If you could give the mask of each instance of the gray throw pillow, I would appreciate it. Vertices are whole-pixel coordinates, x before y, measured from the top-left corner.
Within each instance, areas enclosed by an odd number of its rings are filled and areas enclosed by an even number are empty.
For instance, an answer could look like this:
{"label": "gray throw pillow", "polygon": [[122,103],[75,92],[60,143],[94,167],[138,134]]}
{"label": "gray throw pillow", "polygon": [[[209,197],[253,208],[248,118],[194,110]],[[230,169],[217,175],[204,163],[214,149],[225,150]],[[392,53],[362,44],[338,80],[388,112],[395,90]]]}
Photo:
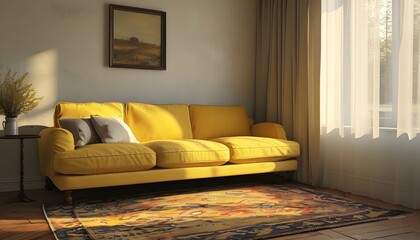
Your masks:
{"label": "gray throw pillow", "polygon": [[115,117],[111,117],[91,116],[91,121],[94,128],[96,132],[99,136],[102,142],[107,143],[138,143],[138,142],[131,130],[128,126],[122,119]]}
{"label": "gray throw pillow", "polygon": [[59,123],[62,128],[66,129],[72,133],[74,140],[75,145],[76,147],[80,147],[89,144],[100,143],[101,141],[99,137],[96,133],[89,118],[62,118],[64,119],[59,119]]}

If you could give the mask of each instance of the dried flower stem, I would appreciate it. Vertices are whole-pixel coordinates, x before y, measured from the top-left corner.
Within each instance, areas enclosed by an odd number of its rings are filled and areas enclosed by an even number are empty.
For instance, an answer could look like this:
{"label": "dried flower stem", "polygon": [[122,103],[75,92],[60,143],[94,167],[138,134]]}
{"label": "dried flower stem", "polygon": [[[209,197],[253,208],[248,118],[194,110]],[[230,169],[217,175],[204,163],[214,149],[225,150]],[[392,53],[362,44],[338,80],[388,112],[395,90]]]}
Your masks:
{"label": "dried flower stem", "polygon": [[36,97],[36,93],[33,87],[32,83],[25,83],[24,80],[28,75],[28,73],[26,73],[21,76],[16,78],[17,72],[13,73],[9,68],[3,80],[0,77],[0,115],[4,115],[8,118],[16,118],[18,115],[27,113],[37,107],[39,103],[44,97]]}

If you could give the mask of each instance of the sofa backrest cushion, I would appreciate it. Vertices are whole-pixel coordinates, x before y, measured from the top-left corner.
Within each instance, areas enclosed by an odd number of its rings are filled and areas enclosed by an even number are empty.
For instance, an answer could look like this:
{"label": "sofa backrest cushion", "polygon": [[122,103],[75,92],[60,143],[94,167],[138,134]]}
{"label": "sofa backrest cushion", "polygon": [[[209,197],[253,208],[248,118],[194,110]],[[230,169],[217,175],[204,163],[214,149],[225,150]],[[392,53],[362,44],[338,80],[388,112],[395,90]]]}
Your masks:
{"label": "sofa backrest cushion", "polygon": [[60,102],[55,106],[54,119],[54,127],[61,127],[58,120],[64,118],[89,118],[93,115],[98,115],[104,117],[117,117],[123,119],[124,115],[124,106],[122,103],[114,102],[106,102],[102,103],[92,102],[84,103],[64,102]]}
{"label": "sofa backrest cushion", "polygon": [[184,104],[163,104],[159,105],[157,104],[135,103],[131,102],[126,104],[125,109],[125,121],[132,130],[138,141],[143,142],[167,139],[175,140],[182,139],[192,139],[192,133],[189,114],[188,105]]}
{"label": "sofa backrest cushion", "polygon": [[243,106],[223,106],[201,105],[189,105],[192,130],[194,139],[210,139],[222,137],[239,136],[250,136],[250,123],[247,115],[246,110]]}

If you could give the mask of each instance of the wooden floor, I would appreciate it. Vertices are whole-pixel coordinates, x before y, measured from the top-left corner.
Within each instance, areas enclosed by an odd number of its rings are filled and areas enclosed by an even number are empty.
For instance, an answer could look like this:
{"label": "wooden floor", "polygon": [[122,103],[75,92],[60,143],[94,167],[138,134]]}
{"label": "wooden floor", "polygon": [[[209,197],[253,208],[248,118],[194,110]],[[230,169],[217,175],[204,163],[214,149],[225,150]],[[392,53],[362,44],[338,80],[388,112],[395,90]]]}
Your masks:
{"label": "wooden floor", "polygon": [[[50,240],[55,239],[47,224],[42,211],[42,205],[45,203],[62,203],[64,199],[63,193],[56,190],[50,191],[41,189],[39,190],[31,190],[25,192],[27,196],[35,200],[32,202],[16,202],[17,192],[6,192],[0,193],[0,239],[14,240],[43,239]],[[410,215],[402,218],[338,228],[278,238],[277,239],[294,239],[316,240],[339,239],[375,239],[396,240],[400,239],[405,240],[415,240],[420,239],[420,210],[414,210],[363,197],[328,189],[322,189],[318,188],[317,190],[325,192],[333,193],[340,196],[385,208],[397,209],[401,210],[412,211]],[[74,195],[76,200],[80,200],[106,197],[110,195],[130,194],[147,191],[164,186],[168,190],[168,183],[159,185],[152,184],[113,188],[106,188],[77,191]],[[171,183],[169,188],[175,188],[180,186],[199,185],[204,182],[197,181],[184,181],[181,183]]]}

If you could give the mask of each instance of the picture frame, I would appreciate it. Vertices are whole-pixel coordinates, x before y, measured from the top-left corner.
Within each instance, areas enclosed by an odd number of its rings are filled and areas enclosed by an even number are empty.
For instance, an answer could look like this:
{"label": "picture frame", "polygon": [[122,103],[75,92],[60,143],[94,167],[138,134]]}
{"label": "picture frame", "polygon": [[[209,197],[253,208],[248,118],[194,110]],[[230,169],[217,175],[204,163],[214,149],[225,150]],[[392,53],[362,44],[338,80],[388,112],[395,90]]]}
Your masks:
{"label": "picture frame", "polygon": [[111,4],[109,6],[109,67],[132,68],[141,69],[162,70],[166,70],[166,12],[155,10]]}

